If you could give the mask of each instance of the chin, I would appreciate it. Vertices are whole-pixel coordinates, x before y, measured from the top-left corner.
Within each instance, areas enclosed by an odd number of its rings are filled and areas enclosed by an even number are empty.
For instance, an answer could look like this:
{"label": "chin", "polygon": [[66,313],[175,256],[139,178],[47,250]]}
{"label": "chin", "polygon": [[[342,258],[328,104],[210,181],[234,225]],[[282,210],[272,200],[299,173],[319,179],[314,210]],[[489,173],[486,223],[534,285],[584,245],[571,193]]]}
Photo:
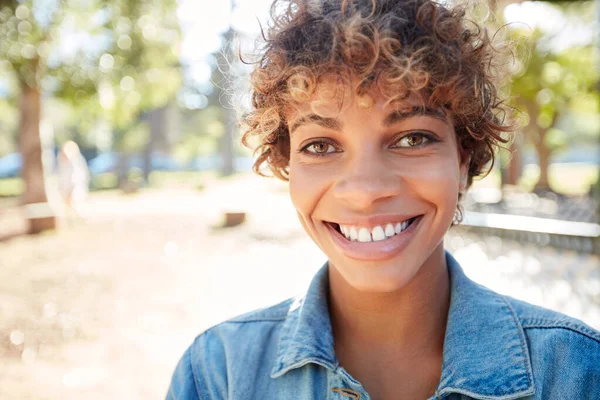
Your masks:
{"label": "chin", "polygon": [[398,292],[412,284],[417,276],[431,273],[431,267],[440,263],[431,261],[438,258],[443,261],[444,257],[443,240],[436,244],[432,244],[433,251],[424,248],[408,249],[402,254],[385,261],[362,261],[349,258],[338,253],[329,258],[331,267],[335,268],[347,284],[359,292],[382,293]]}
{"label": "chin", "polygon": [[370,262],[351,260],[339,260],[338,262],[332,261],[331,266],[337,270],[347,283],[349,285],[358,291],[362,292],[383,293],[395,292],[401,290],[410,284],[419,271],[419,266],[414,261],[410,262],[399,260],[390,260],[386,262]]}

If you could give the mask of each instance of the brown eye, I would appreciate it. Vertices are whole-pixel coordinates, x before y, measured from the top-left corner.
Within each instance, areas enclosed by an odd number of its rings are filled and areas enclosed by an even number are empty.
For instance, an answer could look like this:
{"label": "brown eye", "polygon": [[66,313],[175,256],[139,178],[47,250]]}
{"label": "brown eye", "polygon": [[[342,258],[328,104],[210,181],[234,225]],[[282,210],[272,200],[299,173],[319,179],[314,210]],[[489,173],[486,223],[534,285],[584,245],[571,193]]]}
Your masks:
{"label": "brown eye", "polygon": [[417,148],[426,146],[432,143],[437,141],[425,133],[410,133],[398,140],[393,147],[398,148]]}
{"label": "brown eye", "polygon": [[331,148],[332,146],[326,143],[316,143],[318,144],[313,144],[312,147],[315,153],[327,153],[330,146]]}
{"label": "brown eye", "polygon": [[314,155],[325,155],[329,153],[335,153],[338,151],[336,147],[330,143],[321,141],[319,142],[314,142],[306,146],[302,151]]}
{"label": "brown eye", "polygon": [[418,135],[410,135],[405,138],[405,142],[408,146],[413,147],[421,145],[423,143],[424,139],[422,136]]}

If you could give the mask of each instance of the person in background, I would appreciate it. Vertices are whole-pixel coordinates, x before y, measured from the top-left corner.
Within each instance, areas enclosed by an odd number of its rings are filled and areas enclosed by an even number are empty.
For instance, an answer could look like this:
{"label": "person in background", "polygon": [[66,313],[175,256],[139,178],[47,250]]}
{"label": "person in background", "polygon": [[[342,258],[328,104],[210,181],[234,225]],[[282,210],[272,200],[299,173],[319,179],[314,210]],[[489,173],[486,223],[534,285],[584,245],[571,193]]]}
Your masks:
{"label": "person in background", "polygon": [[72,215],[79,217],[83,217],[81,207],[87,197],[89,186],[89,172],[85,158],[81,154],[79,147],[74,141],[68,141],[64,143],[58,156],[58,168],[57,166],[59,190],[66,209],[67,220]]}
{"label": "person in background", "polygon": [[[252,109],[244,117],[245,141],[257,143],[256,172],[264,164],[278,177],[288,181],[291,200],[306,232],[328,259],[303,296],[220,323],[198,336],[177,365],[167,396],[169,400],[223,399],[242,400],[374,399],[529,400],[600,399],[600,333],[578,320],[494,292],[471,281],[454,258],[443,249],[443,238],[452,224],[460,221],[460,201],[475,177],[486,173],[496,153],[514,130],[497,87],[505,62],[484,29],[466,19],[464,7],[428,0],[277,0],[271,9],[273,21],[265,34],[265,43],[252,75]],[[287,259],[265,256],[265,262],[285,264]]]}

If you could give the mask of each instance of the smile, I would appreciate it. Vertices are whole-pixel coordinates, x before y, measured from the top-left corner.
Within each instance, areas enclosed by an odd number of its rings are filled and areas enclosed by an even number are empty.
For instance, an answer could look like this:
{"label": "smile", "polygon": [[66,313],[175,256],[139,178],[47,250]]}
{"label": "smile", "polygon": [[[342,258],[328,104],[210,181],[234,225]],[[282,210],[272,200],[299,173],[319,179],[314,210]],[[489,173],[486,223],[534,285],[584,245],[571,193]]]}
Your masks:
{"label": "smile", "polygon": [[360,227],[349,225],[332,224],[335,229],[344,235],[347,240],[363,242],[380,241],[386,240],[401,233],[411,225],[419,217],[413,217],[402,222],[392,223],[388,223],[384,225],[378,225],[370,229],[365,227]]}
{"label": "smile", "polygon": [[342,253],[351,258],[366,261],[375,261],[384,260],[396,256],[408,245],[415,234],[422,219],[423,215],[419,215],[400,222],[391,222],[370,227],[340,224],[331,222],[324,222],[333,239],[334,244]]}

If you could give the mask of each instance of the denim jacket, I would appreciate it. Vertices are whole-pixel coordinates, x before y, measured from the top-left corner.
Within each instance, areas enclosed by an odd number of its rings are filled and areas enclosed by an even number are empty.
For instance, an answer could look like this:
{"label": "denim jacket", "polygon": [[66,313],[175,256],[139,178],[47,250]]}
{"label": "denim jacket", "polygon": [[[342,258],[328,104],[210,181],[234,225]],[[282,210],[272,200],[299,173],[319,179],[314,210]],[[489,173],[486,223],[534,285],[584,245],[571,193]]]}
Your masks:
{"label": "denim jacket", "polygon": [[[455,259],[446,253],[450,278],[451,296],[443,353],[442,376],[432,399],[465,400],[552,399],[600,399],[600,333],[575,319],[498,294],[468,279]],[[286,301],[272,307],[252,312],[217,325],[199,336],[184,354],[175,370],[166,399],[244,399],[278,400],[299,399],[371,399],[364,388],[339,365],[336,358],[327,304],[328,278],[327,264],[316,274],[305,297]]]}

